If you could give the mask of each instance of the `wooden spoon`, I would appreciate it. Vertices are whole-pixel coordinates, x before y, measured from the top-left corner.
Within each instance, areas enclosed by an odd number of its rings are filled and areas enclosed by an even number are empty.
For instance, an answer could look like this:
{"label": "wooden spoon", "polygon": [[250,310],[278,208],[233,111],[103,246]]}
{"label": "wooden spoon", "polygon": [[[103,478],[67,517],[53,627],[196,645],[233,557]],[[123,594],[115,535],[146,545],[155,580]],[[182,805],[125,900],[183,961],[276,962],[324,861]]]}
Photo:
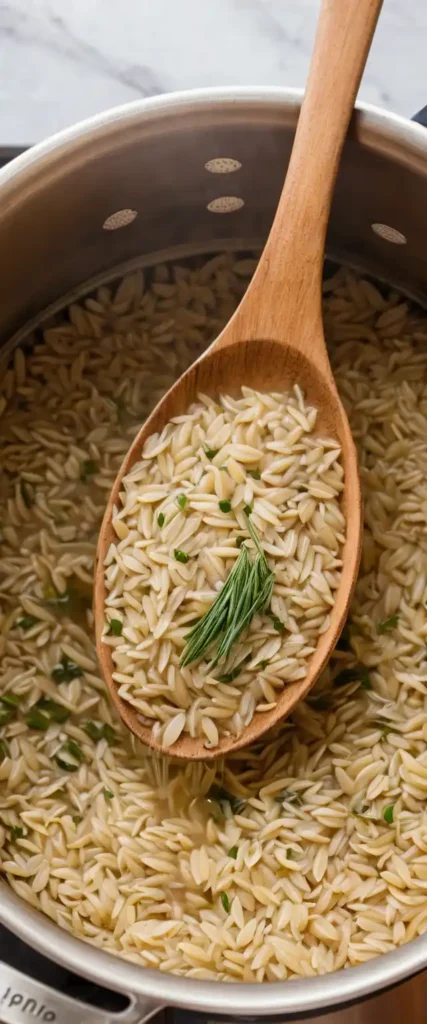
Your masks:
{"label": "wooden spoon", "polygon": [[[181,758],[211,760],[253,742],[292,711],[296,703],[308,693],[326,664],[344,624],[359,565],[361,538],[362,512],[357,457],[346,414],[339,399],[326,350],[322,321],[321,292],[324,245],[334,184],[344,140],[382,0],[323,0],[308,81],[286,179],[271,232],[250,286],[232,318],[218,338],[165,395],[141,429],[126,456],[112,490],[100,532],[96,564],[94,604],[98,653],[102,670],[114,702],[125,724],[147,745]],[[221,739],[218,747],[210,751],[203,746],[203,739],[182,735],[176,744],[165,751],[138,718],[136,711],[118,696],[110,647],[102,642],[105,596],[104,559],[114,535],[111,521],[113,505],[119,505],[120,482],[140,458],[145,439],[154,432],[160,432],[169,419],[186,411],[200,391],[212,395],[234,391],[244,384],[265,391],[287,391],[295,382],[301,385],[308,401],[318,409],[317,431],[340,440],[344,470],[343,506],[346,519],[346,539],[343,551],[343,569],[329,628],[321,637],[308,665],[307,677],[284,687],[273,710],[256,715],[238,739],[231,737]]]}

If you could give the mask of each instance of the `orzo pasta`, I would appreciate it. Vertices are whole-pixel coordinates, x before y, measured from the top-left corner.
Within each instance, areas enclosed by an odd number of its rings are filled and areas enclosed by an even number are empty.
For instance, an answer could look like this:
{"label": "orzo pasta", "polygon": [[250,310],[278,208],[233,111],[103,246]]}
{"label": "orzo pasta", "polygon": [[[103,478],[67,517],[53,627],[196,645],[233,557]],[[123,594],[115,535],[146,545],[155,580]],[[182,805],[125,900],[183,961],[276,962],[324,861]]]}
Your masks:
{"label": "orzo pasta", "polygon": [[92,634],[91,585],[97,533],[111,483],[136,428],[156,400],[228,319],[253,269],[254,261],[223,255],[187,266],[159,267],[145,285],[141,273],[132,274],[116,288],[104,287],[17,351],[4,379],[0,403],[1,511],[0,857],[5,879],[23,899],[84,939],[138,964],[197,978],[262,981],[304,977],[363,962],[427,930],[427,746],[427,318],[394,292],[381,292],[370,282],[342,268],[324,283],[324,314],[338,384],[359,446],[365,507],[365,533],[362,566],[345,635],[314,692],[278,731],[214,769],[155,760],[126,733],[112,711],[97,667]]}

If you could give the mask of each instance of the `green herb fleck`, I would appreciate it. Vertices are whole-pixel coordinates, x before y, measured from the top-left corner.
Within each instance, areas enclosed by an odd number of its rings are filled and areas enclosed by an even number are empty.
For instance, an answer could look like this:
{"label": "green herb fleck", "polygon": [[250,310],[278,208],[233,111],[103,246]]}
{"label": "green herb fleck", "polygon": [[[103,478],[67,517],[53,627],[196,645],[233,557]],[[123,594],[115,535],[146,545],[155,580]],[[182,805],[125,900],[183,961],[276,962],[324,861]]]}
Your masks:
{"label": "green herb fleck", "polygon": [[243,507],[243,511],[246,516],[249,517],[252,513],[253,510],[251,505],[248,504]]}
{"label": "green herb fleck", "polygon": [[61,658],[61,662],[51,671],[51,678],[58,684],[71,681],[82,676],[83,676],[83,669],[67,657],[64,653]]}
{"label": "green herb fleck", "polygon": [[0,699],[0,726],[6,726],[9,722],[14,716],[16,712],[16,705],[13,701],[13,695],[6,695]]}
{"label": "green herb fleck", "polygon": [[22,498],[27,509],[30,509],[34,503],[33,490],[30,484],[25,481],[21,480],[20,486]]}
{"label": "green herb fleck", "polygon": [[5,740],[1,739],[0,740],[0,764],[2,764],[4,760],[10,756],[9,753],[8,747]]}
{"label": "green herb fleck", "polygon": [[103,789],[103,794],[106,800],[110,800],[114,798],[114,793],[110,790],[106,788]]}
{"label": "green herb fleck", "polygon": [[302,797],[300,793],[296,792],[291,789],[286,788],[274,797],[275,802],[281,803],[288,803],[292,805],[298,806],[302,806]]}
{"label": "green herb fleck", "polygon": [[238,855],[238,847],[239,846],[235,845],[228,851],[228,856],[233,859],[236,860]]}
{"label": "green herb fleck", "polygon": [[176,560],[177,561],[181,563],[186,564],[189,560],[189,554],[184,551],[180,549],[175,549],[174,552],[174,556]]}
{"label": "green herb fleck", "polygon": [[87,482],[88,478],[96,474],[98,470],[98,466],[96,462],[92,460],[85,460],[82,464],[80,478],[82,482]]}
{"label": "green herb fleck", "polygon": [[72,763],[66,760],[59,753],[54,755],[54,759],[58,767],[67,772],[72,773],[78,771],[78,764]]}
{"label": "green herb fleck", "polygon": [[115,746],[118,742],[118,738],[116,733],[112,726],[108,723],[104,723],[102,731],[103,737],[107,742],[108,746]]}
{"label": "green herb fleck", "polygon": [[14,708],[18,707],[20,703],[20,698],[16,695],[12,693],[6,693],[1,698],[1,702],[7,706]]}
{"label": "green herb fleck", "polygon": [[60,751],[53,757],[58,767],[67,772],[72,773],[78,770],[80,764],[84,759],[83,753],[78,743],[72,739],[68,739],[64,744]]}
{"label": "green herb fleck", "polygon": [[224,803],[229,804],[233,814],[241,814],[246,806],[246,800],[242,798],[229,793],[228,791],[214,783],[210,788],[207,794],[207,798],[208,802],[215,802],[223,805]]}
{"label": "green herb fleck", "polygon": [[269,659],[264,659],[259,663],[257,667],[261,668],[261,670],[265,670],[269,664]]}
{"label": "green herb fleck", "polygon": [[93,721],[89,720],[82,726],[84,730],[91,739],[96,742],[102,738],[102,726]]}
{"label": "green herb fleck", "polygon": [[392,631],[397,625],[399,620],[399,615],[395,614],[377,623],[377,633],[381,635]]}
{"label": "green herb fleck", "polygon": [[385,807],[383,811],[383,817],[385,821],[389,826],[393,823],[394,805],[390,805],[386,807]]}
{"label": "green herb fleck", "polygon": [[210,461],[212,461],[218,453],[220,449],[206,448],[205,453],[207,457]]}
{"label": "green herb fleck", "polygon": [[224,513],[229,513],[231,510],[231,502],[228,500],[219,500],[219,506],[220,510]]}
{"label": "green herb fleck", "polygon": [[157,517],[157,521],[160,528],[162,528],[165,522],[165,514],[161,512],[160,512]]}
{"label": "green herb fleck", "polygon": [[249,470],[251,469],[247,470],[247,474],[251,477],[256,480],[260,480],[261,478],[261,474],[259,469],[257,469]]}
{"label": "green herb fleck", "polygon": [[13,825],[14,826],[10,826],[10,830],[12,838],[17,839],[22,838],[24,835],[24,830],[21,826],[17,826]]}
{"label": "green herb fleck", "polygon": [[35,707],[30,710],[26,718],[26,723],[29,728],[41,731],[47,731],[51,723],[49,718],[38,709]]}
{"label": "green herb fleck", "polygon": [[344,669],[334,678],[334,686],[342,686],[347,685],[352,682],[358,681],[362,685],[364,689],[371,689],[369,670],[364,666],[358,666],[350,668]]}
{"label": "green herb fleck", "polygon": [[120,636],[122,635],[123,624],[120,620],[116,619],[111,619],[109,623],[109,627],[107,635]]}
{"label": "green herb fleck", "polygon": [[182,510],[186,507],[187,503],[188,500],[186,495],[184,494],[179,494],[176,500],[178,505]]}
{"label": "green herb fleck", "polygon": [[62,705],[50,698],[41,697],[34,707],[40,710],[44,714],[50,717],[51,720],[57,723],[62,724],[69,718],[70,712]]}
{"label": "green herb fleck", "polygon": [[275,615],[271,615],[271,618],[273,623],[273,627],[278,633],[282,634],[285,630],[285,626],[283,622]]}
{"label": "green herb fleck", "polygon": [[230,672],[222,675],[218,677],[218,681],[222,683],[231,683],[234,679],[238,677],[241,671],[241,666],[238,666]]}
{"label": "green herb fleck", "polygon": [[319,711],[326,710],[330,707],[330,700],[328,696],[324,695],[320,695],[316,696],[308,697],[307,701],[314,709]]}
{"label": "green herb fleck", "polygon": [[27,615],[18,620],[17,621],[16,625],[24,631],[27,631],[33,627],[37,623],[41,621],[32,615]]}
{"label": "green herb fleck", "polygon": [[69,738],[64,745],[64,749],[70,753],[77,761],[81,762],[84,760],[84,756],[80,746],[75,740]]}
{"label": "green herb fleck", "polygon": [[226,892],[222,892],[220,896],[221,902],[224,909],[227,914],[230,912],[230,901],[228,896]]}

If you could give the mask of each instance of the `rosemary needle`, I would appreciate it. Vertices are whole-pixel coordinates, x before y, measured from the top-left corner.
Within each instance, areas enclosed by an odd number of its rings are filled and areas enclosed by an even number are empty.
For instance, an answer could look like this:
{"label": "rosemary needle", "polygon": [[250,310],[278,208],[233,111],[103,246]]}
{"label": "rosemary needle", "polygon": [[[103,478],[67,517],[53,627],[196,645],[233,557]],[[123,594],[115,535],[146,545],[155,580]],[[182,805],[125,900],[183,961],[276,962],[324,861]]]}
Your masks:
{"label": "rosemary needle", "polygon": [[186,643],[180,662],[184,666],[202,658],[206,651],[216,644],[216,651],[211,662],[211,668],[215,667],[222,658],[227,659],[233,646],[250,623],[256,613],[265,609],[270,602],[274,583],[274,572],[270,570],[256,532],[248,516],[248,529],[257,551],[255,559],[251,562],[246,545],[242,544],[238,558],[224,585],[208,611],[185,637]]}

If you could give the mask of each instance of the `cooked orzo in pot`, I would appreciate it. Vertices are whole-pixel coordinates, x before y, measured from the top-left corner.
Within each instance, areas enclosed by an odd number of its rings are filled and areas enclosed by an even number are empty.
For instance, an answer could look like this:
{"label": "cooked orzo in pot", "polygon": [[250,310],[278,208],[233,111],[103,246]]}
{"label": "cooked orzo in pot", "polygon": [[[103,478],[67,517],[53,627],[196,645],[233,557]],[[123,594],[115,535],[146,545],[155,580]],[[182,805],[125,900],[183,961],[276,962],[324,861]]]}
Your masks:
{"label": "cooked orzo in pot", "polygon": [[[361,570],[346,630],[316,689],[283,726],[261,742],[213,768],[154,760],[123,728],[111,709],[97,666],[92,633],[91,588],[97,532],[111,485],[131,438],[153,404],[218,331],[234,309],[255,263],[229,254],[183,266],[159,267],[145,281],[135,272],[117,286],[103,287],[16,351],[0,399],[1,512],[0,853],[4,879],[26,901],[78,936],[142,965],[193,977],[261,982],[313,975],[363,962],[427,930],[427,619],[427,317],[399,296],[341,268],[324,282],[324,313],[337,381],[359,447],[365,506],[365,535]],[[122,622],[110,622],[113,637]]]}

